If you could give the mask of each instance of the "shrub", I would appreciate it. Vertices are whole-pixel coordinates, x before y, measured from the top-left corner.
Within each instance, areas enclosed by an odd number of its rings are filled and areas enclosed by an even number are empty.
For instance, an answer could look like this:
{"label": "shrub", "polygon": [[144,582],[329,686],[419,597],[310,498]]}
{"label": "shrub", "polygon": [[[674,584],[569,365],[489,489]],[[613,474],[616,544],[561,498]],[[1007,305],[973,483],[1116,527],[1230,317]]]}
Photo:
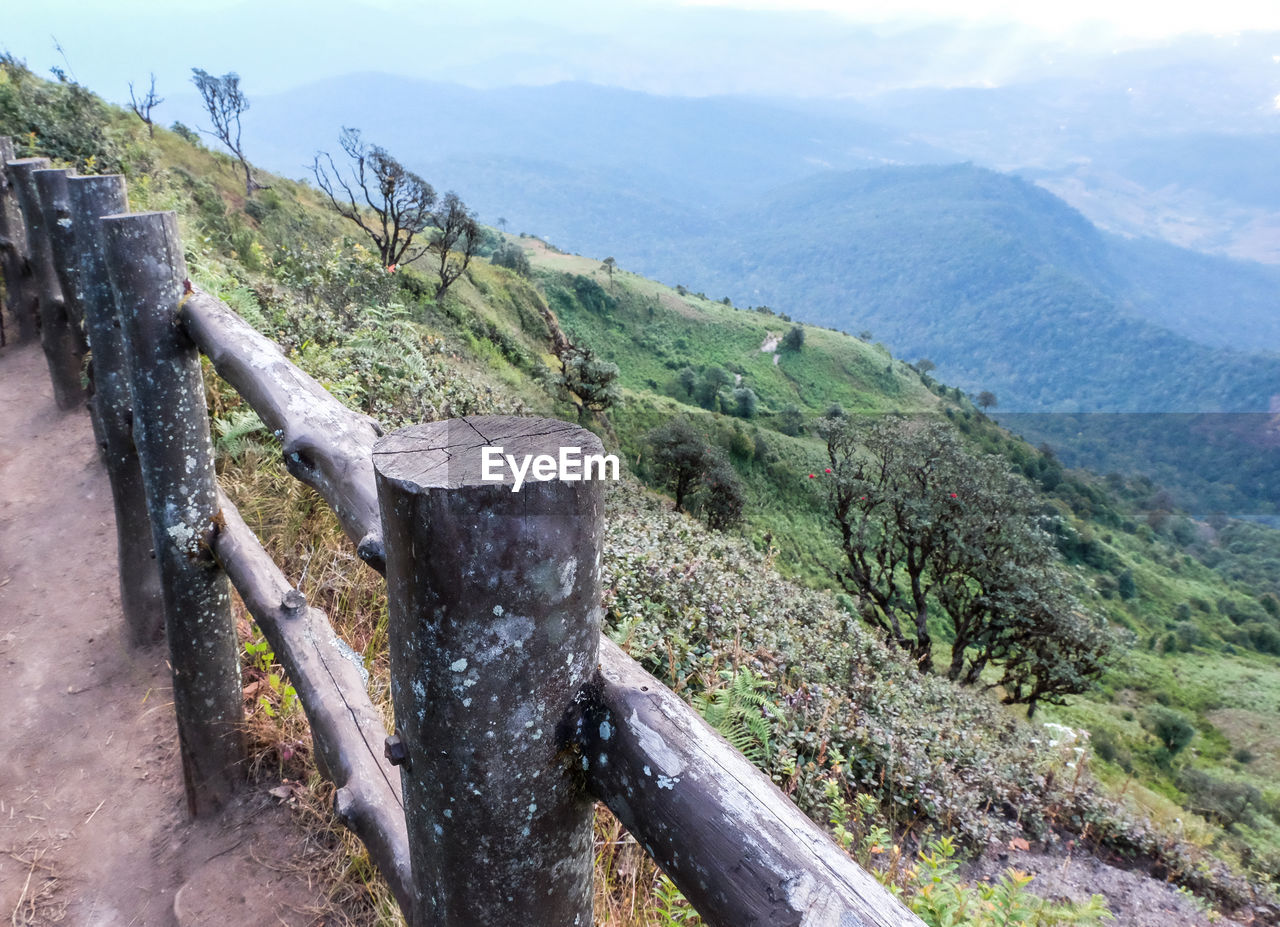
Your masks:
{"label": "shrub", "polygon": [[1187,768],[1180,772],[1177,779],[1177,786],[1188,795],[1186,807],[1227,826],[1251,823],[1257,813],[1266,811],[1261,792],[1255,787],[1247,783],[1225,780],[1199,769]]}
{"label": "shrub", "polygon": [[1147,719],[1147,727],[1172,757],[1187,746],[1195,736],[1196,729],[1185,715],[1173,709],[1161,707],[1152,710]]}
{"label": "shrub", "polygon": [[504,267],[524,277],[531,277],[532,269],[524,249],[513,243],[504,243],[493,254],[491,260],[494,265]]}
{"label": "shrub", "polygon": [[110,114],[105,104],[86,88],[60,74],[58,84],[39,79],[19,59],[6,53],[0,55],[0,134],[13,135],[16,143],[27,142],[27,150],[19,155],[40,155],[72,163],[77,169],[90,173],[102,171],[124,171],[123,146],[110,130]]}

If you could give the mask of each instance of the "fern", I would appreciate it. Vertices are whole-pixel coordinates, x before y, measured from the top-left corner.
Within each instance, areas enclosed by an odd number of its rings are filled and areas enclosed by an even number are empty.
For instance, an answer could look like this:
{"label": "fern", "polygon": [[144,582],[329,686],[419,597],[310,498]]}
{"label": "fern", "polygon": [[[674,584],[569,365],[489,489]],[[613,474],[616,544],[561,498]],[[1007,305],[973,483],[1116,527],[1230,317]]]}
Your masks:
{"label": "fern", "polygon": [[267,431],[265,424],[251,408],[241,407],[232,411],[227,418],[216,420],[213,424],[217,434],[216,447],[218,454],[234,461],[239,462],[250,449],[260,450],[262,446],[256,437],[265,435]]}
{"label": "fern", "polygon": [[761,767],[767,765],[771,755],[768,693],[771,689],[767,680],[748,669],[743,669],[730,677],[728,686],[707,690],[692,697],[694,706],[709,724],[713,727],[736,749],[754,764]]}
{"label": "fern", "polygon": [[241,285],[222,290],[220,295],[224,302],[259,332],[268,332],[270,327],[257,296],[249,287]]}

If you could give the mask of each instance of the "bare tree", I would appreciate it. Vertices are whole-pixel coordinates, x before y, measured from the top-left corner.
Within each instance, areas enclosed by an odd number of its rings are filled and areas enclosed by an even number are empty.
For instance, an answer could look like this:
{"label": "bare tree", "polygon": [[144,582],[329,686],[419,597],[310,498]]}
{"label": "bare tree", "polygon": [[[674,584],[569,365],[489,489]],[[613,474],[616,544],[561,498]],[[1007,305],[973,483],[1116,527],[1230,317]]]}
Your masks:
{"label": "bare tree", "polygon": [[130,108],[148,127],[149,136],[154,138],[154,126],[151,113],[154,108],[164,101],[156,95],[155,80],[155,75],[151,72],[149,89],[140,101],[135,95],[133,82],[129,82],[130,102]]}
{"label": "bare tree", "polygon": [[217,78],[198,68],[194,68],[192,81],[200,92],[204,105],[214,125],[213,135],[221,141],[237,158],[245,174],[246,196],[251,195],[255,189],[261,189],[261,185],[255,182],[250,165],[242,152],[240,115],[249,109],[249,101],[240,88],[238,75],[232,72]]}
{"label": "bare tree", "polygon": [[464,273],[480,242],[480,229],[473,212],[469,211],[456,193],[450,192],[445,195],[440,207],[433,215],[433,223],[437,230],[433,235],[429,250],[438,257],[437,273],[439,278],[435,297],[440,300],[455,280]]}
{"label": "bare tree", "polygon": [[408,170],[380,146],[365,144],[358,129],[343,127],[339,142],[352,163],[346,174],[338,168],[329,153],[317,152],[312,167],[318,185],[326,193],[337,212],[357,225],[370,237],[378,251],[382,265],[390,269],[413,260],[434,247],[429,243],[413,247],[414,238],[436,222],[432,210],[436,202],[436,194],[431,185],[417,174]]}

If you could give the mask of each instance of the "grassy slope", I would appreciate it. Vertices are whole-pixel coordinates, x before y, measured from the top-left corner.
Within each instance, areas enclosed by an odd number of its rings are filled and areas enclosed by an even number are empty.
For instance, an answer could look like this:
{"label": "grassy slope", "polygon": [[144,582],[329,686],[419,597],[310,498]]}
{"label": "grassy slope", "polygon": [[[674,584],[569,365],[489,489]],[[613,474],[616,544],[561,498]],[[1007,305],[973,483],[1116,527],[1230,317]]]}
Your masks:
{"label": "grassy slope", "polygon": [[[1090,548],[1075,566],[1086,599],[1136,636],[1136,646],[1095,692],[1044,712],[1043,717],[1100,733],[1108,760],[1098,759],[1103,779],[1115,784],[1129,805],[1159,819],[1189,821],[1198,838],[1275,876],[1279,842],[1273,725],[1280,714],[1280,661],[1231,642],[1238,627],[1217,602],[1253,602],[1258,589],[1225,582],[1222,576],[1185,554],[1170,536],[1154,533],[1125,515],[1126,503],[1103,489],[1102,481],[1081,474],[1049,500]],[[691,417],[712,439],[724,442],[733,427],[763,434],[782,460],[781,466],[736,461],[752,495],[747,532],[757,539],[771,533],[783,571],[819,582],[826,576],[816,565],[831,562],[837,541],[806,474],[821,465],[823,448],[814,437],[789,438],[773,430],[772,412],[793,403],[813,418],[835,401],[851,411],[951,412],[966,421],[974,445],[1006,455],[1031,476],[1044,456],[985,422],[966,402],[927,386],[915,371],[890,358],[881,348],[829,330],[806,326],[805,347],[798,353],[782,352],[778,366],[759,349],[766,336],[783,334],[791,323],[677,291],[625,272],[615,272],[612,285],[596,260],[551,252],[534,239],[522,241],[537,270],[591,276],[616,298],[607,314],[560,301],[563,327],[620,366],[628,391],[624,407],[611,415],[632,461],[643,451],[642,433],[675,413]],[[761,415],[750,423],[707,412],[680,395],[674,372],[682,366],[716,364],[736,373],[761,396]],[[1198,768],[1225,782],[1258,789],[1262,799],[1252,827],[1237,824],[1231,833],[1176,806],[1175,801],[1204,802],[1179,790],[1179,772]],[[1186,751],[1170,762],[1144,723],[1155,706],[1167,706],[1191,717],[1198,734]],[[1098,594],[1126,569],[1133,575],[1137,594],[1129,600]],[[1194,608],[1189,620],[1178,617],[1180,604],[1209,602],[1209,610]],[[1169,652],[1168,636],[1177,632],[1194,643]],[[563,277],[543,276],[547,288],[563,283]],[[1145,786],[1125,782],[1132,771]]]}

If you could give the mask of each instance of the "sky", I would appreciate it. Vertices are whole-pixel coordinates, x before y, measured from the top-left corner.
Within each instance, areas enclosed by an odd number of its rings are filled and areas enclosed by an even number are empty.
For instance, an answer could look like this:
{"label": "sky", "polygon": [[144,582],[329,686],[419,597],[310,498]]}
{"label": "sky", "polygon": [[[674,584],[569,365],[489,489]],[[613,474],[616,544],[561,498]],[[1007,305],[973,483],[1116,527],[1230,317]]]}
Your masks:
{"label": "sky", "polygon": [[1111,32],[1115,35],[1151,39],[1191,32],[1215,34],[1248,30],[1280,30],[1280,4],[1270,0],[1221,0],[1217,2],[1154,0],[1054,0],[910,0],[888,4],[874,0],[808,0],[802,4],[775,0],[686,0],[686,5],[781,10],[802,8],[829,11],[854,21],[875,22],[898,19],[949,20],[1020,23],[1050,35],[1065,36],[1081,30]]}
{"label": "sky", "polygon": [[772,0],[571,0],[405,3],[401,0],[192,0],[181,3],[129,0],[97,5],[75,0],[47,0],[40,4],[9,4],[0,31],[0,45],[42,74],[55,65],[110,100],[126,101],[129,81],[144,86],[153,71],[162,97],[188,93],[192,66],[218,74],[236,71],[250,95],[276,92],[358,71],[377,71],[480,87],[541,84],[577,80],[656,93],[696,96],[739,94],[809,97],[859,96],[909,86],[987,86],[1088,69],[1102,56],[1160,43],[1189,32],[1213,35],[1245,30],[1280,30],[1280,1],[1233,0],[1149,2],[1142,0],[804,0],[801,4]]}

